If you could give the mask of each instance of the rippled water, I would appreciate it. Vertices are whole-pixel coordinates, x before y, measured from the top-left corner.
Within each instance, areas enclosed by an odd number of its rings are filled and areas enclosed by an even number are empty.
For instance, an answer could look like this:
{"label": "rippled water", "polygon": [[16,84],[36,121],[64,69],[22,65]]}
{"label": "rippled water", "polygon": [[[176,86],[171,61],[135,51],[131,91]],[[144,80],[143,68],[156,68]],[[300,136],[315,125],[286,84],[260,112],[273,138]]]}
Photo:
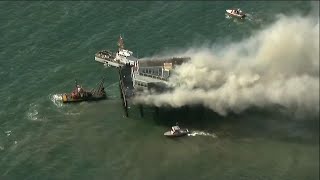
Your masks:
{"label": "rippled water", "polygon": [[[270,110],[253,110],[241,114],[221,117],[210,111],[197,106],[186,110],[182,108],[176,110],[161,108],[157,116],[153,108],[145,106],[144,117],[140,117],[138,107],[130,107],[129,118],[124,117],[118,86],[117,70],[94,62],[94,55],[96,51],[106,48],[115,49],[118,35],[123,34],[127,47],[142,57],[213,43],[223,43],[249,37],[252,31],[263,28],[275,20],[275,15],[282,12],[289,14],[297,10],[307,14],[310,8],[310,2],[256,2],[252,1],[242,2],[157,2],[126,2],[81,1],[67,2],[0,2],[0,32],[1,36],[0,51],[0,180],[27,179],[186,179],[298,179],[319,179],[319,119],[294,120],[289,116]],[[104,75],[109,100],[89,103],[61,104],[61,94],[72,90],[75,78],[87,88],[94,87]],[[178,139],[169,139],[162,136],[176,121],[192,130],[191,135]],[[249,21],[241,21],[226,17],[225,9],[238,6],[249,13]]]}

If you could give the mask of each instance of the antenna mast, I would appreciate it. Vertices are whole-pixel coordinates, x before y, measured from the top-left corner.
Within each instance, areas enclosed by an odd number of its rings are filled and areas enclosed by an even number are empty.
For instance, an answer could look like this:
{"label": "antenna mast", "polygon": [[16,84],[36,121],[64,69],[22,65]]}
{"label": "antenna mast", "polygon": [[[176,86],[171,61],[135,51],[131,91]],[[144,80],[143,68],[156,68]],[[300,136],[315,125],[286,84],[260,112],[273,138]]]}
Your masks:
{"label": "antenna mast", "polygon": [[120,50],[124,49],[124,42],[122,37],[120,34],[118,42],[119,51]]}

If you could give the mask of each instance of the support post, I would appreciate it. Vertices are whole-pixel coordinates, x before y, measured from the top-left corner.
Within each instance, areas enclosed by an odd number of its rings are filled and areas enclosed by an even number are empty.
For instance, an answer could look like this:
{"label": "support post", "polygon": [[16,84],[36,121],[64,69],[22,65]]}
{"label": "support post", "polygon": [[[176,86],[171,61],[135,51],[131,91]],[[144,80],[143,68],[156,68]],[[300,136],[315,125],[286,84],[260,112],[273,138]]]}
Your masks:
{"label": "support post", "polygon": [[186,105],[185,108],[186,113],[190,112],[189,111],[189,106]]}
{"label": "support post", "polygon": [[119,70],[119,87],[121,96],[122,102],[126,117],[128,117],[128,106],[125,93],[123,87],[124,87],[123,84],[123,80],[121,71],[121,67]]}
{"label": "support post", "polygon": [[125,112],[127,118],[128,116],[128,109],[127,100],[125,100]]}
{"label": "support post", "polygon": [[143,105],[141,103],[139,106],[140,114],[140,116],[143,117],[144,116],[143,111]]}

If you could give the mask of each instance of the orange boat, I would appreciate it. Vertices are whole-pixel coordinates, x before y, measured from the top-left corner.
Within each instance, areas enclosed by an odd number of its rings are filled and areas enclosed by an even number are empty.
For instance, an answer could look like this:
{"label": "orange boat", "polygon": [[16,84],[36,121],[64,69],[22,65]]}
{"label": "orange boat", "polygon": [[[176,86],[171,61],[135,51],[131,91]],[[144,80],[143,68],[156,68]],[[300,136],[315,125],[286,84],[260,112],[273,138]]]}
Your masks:
{"label": "orange boat", "polygon": [[103,86],[103,79],[99,84],[98,88],[96,90],[94,89],[91,91],[85,91],[76,81],[76,86],[74,90],[69,94],[66,93],[62,95],[62,99],[63,103],[79,102],[86,101],[96,101],[100,100],[105,99],[107,98],[106,93]]}

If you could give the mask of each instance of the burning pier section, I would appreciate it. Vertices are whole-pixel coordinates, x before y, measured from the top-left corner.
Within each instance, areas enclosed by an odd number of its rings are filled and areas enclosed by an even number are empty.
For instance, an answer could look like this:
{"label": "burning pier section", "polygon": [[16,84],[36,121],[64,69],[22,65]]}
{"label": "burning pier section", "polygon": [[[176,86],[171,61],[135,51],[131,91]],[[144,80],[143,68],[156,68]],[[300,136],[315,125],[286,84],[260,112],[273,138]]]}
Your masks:
{"label": "burning pier section", "polygon": [[[191,59],[188,57],[177,58],[173,58],[163,59],[144,59],[136,61],[133,66],[129,65],[126,65],[119,68],[119,87],[121,95],[122,102],[126,117],[130,116],[129,115],[128,108],[130,103],[132,105],[132,98],[138,93],[142,91],[150,91],[163,92],[169,90],[167,83],[168,79],[174,70],[175,67]],[[139,104],[140,115],[143,116],[143,104]],[[155,110],[158,115],[159,110],[156,106]]]}

